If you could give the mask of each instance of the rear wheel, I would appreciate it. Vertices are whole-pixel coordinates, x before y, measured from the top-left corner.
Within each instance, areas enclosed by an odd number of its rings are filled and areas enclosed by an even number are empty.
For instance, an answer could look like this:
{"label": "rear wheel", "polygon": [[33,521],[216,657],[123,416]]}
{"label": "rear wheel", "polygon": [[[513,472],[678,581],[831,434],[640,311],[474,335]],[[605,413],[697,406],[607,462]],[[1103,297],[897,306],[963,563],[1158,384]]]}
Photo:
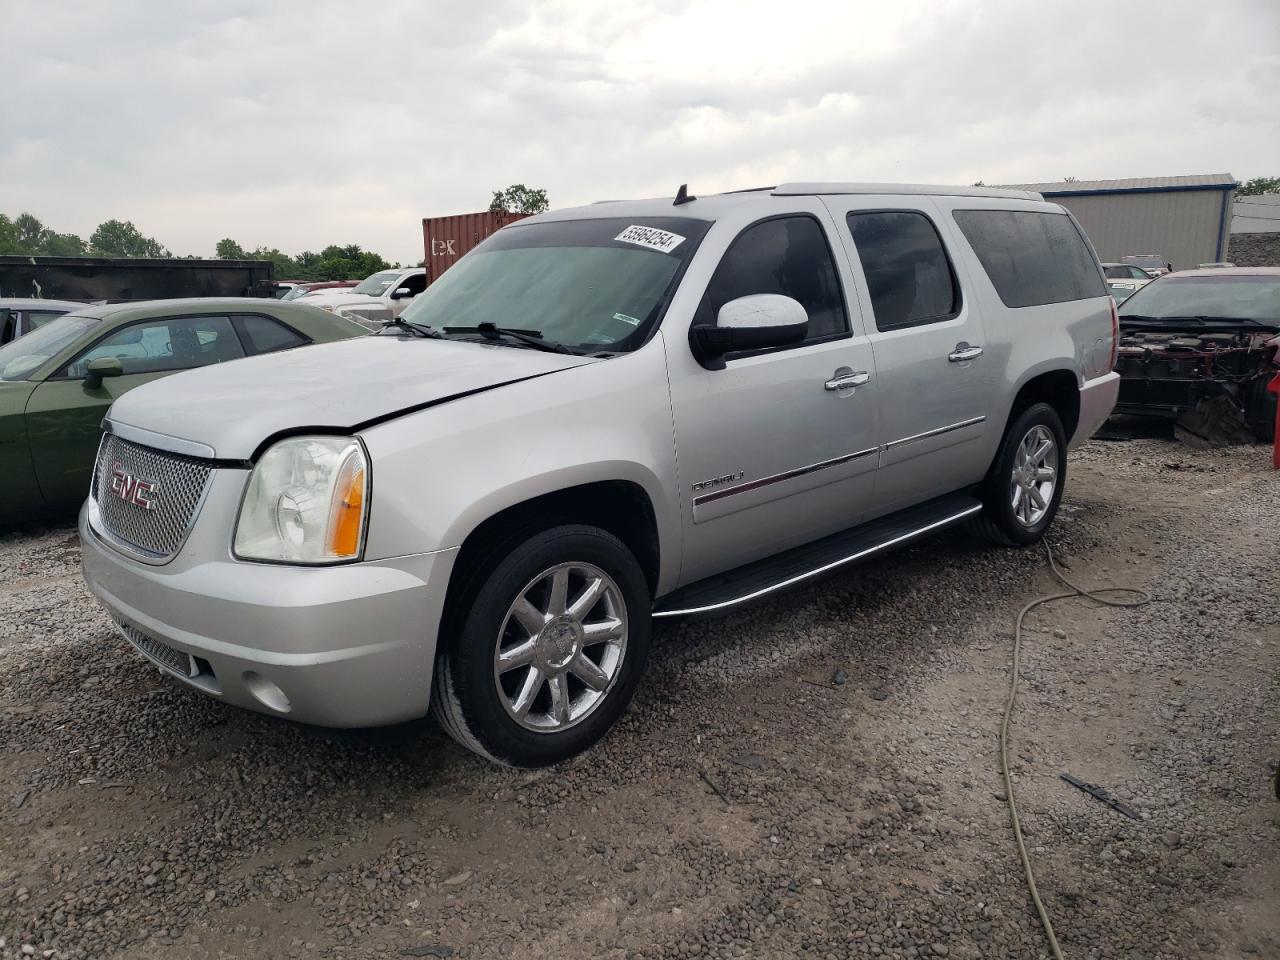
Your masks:
{"label": "rear wheel", "polygon": [[984,510],[974,523],[978,532],[987,538],[1004,545],[1021,546],[1038,542],[1056,515],[1066,480],[1066,442],[1061,420],[1054,408],[1046,403],[1036,403],[1025,410],[1009,425],[991,470],[982,487]]}
{"label": "rear wheel", "polygon": [[591,746],[611,728],[633,695],[648,655],[651,605],[646,580],[635,558],[617,538],[596,527],[567,525],[534,534],[518,544],[488,570],[474,571],[471,590],[464,592],[436,662],[431,709],[446,731],[463,746],[503,764],[531,767],[557,763]]}

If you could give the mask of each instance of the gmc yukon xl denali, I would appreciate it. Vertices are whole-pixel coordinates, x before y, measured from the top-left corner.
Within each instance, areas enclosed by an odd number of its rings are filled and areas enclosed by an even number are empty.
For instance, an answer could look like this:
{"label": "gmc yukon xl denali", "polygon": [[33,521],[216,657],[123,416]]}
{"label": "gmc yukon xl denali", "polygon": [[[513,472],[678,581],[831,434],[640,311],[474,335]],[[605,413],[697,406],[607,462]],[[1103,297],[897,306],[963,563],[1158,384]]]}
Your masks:
{"label": "gmc yukon xl denali", "polygon": [[1115,309],[1095,255],[1070,213],[1032,193],[990,189],[805,183],[705,197],[606,203],[540,215],[504,228],[464,257],[378,335],[203,369],[137,388],[110,409],[81,528],[84,577],[129,642],[168,673],[227,703],[315,724],[347,727],[389,724],[433,712],[453,738],[485,757],[519,766],[553,764],[591,745],[615,723],[641,679],[653,620],[723,611],[962,521],[1005,545],[1035,543],[1053,520],[1066,482],[1067,450],[1100,426],[1117,399]]}

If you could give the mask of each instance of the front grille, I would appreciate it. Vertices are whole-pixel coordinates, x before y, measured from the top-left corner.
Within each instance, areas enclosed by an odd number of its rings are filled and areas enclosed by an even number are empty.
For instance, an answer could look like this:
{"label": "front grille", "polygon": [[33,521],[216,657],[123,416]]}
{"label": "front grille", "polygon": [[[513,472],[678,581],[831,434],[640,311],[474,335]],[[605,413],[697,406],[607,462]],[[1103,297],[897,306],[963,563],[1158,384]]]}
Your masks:
{"label": "front grille", "polygon": [[117,622],[117,626],[128,641],[144,655],[159,665],[184,677],[193,677],[198,672],[193,658],[187,654],[172,648],[144,634],[128,624]]}
{"label": "front grille", "polygon": [[210,461],[154,449],[106,433],[99,450],[91,490],[104,532],[125,546],[155,559],[168,559],[178,552],[194,520],[215,467]]}

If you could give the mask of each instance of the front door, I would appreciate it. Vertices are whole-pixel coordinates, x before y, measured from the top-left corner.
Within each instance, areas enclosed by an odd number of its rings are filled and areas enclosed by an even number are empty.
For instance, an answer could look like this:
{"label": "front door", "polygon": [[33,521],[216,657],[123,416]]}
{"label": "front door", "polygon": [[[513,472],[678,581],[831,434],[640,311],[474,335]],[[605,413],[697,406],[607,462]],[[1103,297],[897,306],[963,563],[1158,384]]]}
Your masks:
{"label": "front door", "polygon": [[956,242],[956,231],[942,219],[942,212],[929,199],[865,196],[826,197],[827,205],[841,225],[840,234],[856,277],[875,361],[881,415],[879,440],[882,450],[872,512],[879,515],[979,482],[987,469],[985,433],[1002,427],[989,421],[998,353],[985,344],[981,315],[965,290],[967,284],[948,248]]}
{"label": "front door", "polygon": [[[244,357],[245,352],[228,316],[199,316],[145,320],[117,329],[92,345],[36,388],[27,405],[27,430],[35,475],[46,504],[74,504],[87,498],[94,460],[101,433],[101,421],[115,398],[144,383],[183,369]],[[103,357],[119,358],[125,375],[103,379],[100,387],[88,387],[85,377],[88,362]]]}
{"label": "front door", "polygon": [[671,383],[684,527],[682,582],[693,581],[855,524],[867,507],[877,462],[875,373],[870,345],[846,304],[847,274],[832,253],[831,220],[819,202],[798,199],[796,212],[751,223],[719,222],[698,255],[719,256],[693,318],[693,324],[714,324],[721,305],[742,296],[766,293],[788,295],[803,304],[809,316],[808,335],[801,344],[756,353],[728,355],[724,370],[703,369],[692,356],[685,329],[664,329]]}

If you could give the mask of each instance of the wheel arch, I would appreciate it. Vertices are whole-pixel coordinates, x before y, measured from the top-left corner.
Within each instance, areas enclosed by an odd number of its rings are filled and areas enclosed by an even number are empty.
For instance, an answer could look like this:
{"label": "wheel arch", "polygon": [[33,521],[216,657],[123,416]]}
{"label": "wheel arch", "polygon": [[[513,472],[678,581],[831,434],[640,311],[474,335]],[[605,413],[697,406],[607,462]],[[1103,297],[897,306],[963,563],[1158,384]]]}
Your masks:
{"label": "wheel arch", "polygon": [[1061,366],[1053,366],[1043,369],[1030,371],[1016,391],[999,436],[1003,437],[1009,426],[1020,414],[1035,403],[1044,402],[1053,407],[1061,420],[1068,447],[1072,443],[1080,421],[1080,390],[1078,377],[1072,370]]}
{"label": "wheel arch", "polygon": [[643,571],[651,596],[656,596],[667,572],[667,579],[674,575],[675,549],[663,538],[653,497],[640,481],[613,476],[562,486],[551,483],[541,492],[531,493],[523,483],[519,493],[510,490],[492,495],[480,503],[463,528],[451,532],[450,542],[460,543],[446,595],[446,611],[454,608],[461,595],[470,588],[484,559],[514,540],[523,539],[540,530],[563,524],[578,523],[599,527],[617,537],[632,552]]}

